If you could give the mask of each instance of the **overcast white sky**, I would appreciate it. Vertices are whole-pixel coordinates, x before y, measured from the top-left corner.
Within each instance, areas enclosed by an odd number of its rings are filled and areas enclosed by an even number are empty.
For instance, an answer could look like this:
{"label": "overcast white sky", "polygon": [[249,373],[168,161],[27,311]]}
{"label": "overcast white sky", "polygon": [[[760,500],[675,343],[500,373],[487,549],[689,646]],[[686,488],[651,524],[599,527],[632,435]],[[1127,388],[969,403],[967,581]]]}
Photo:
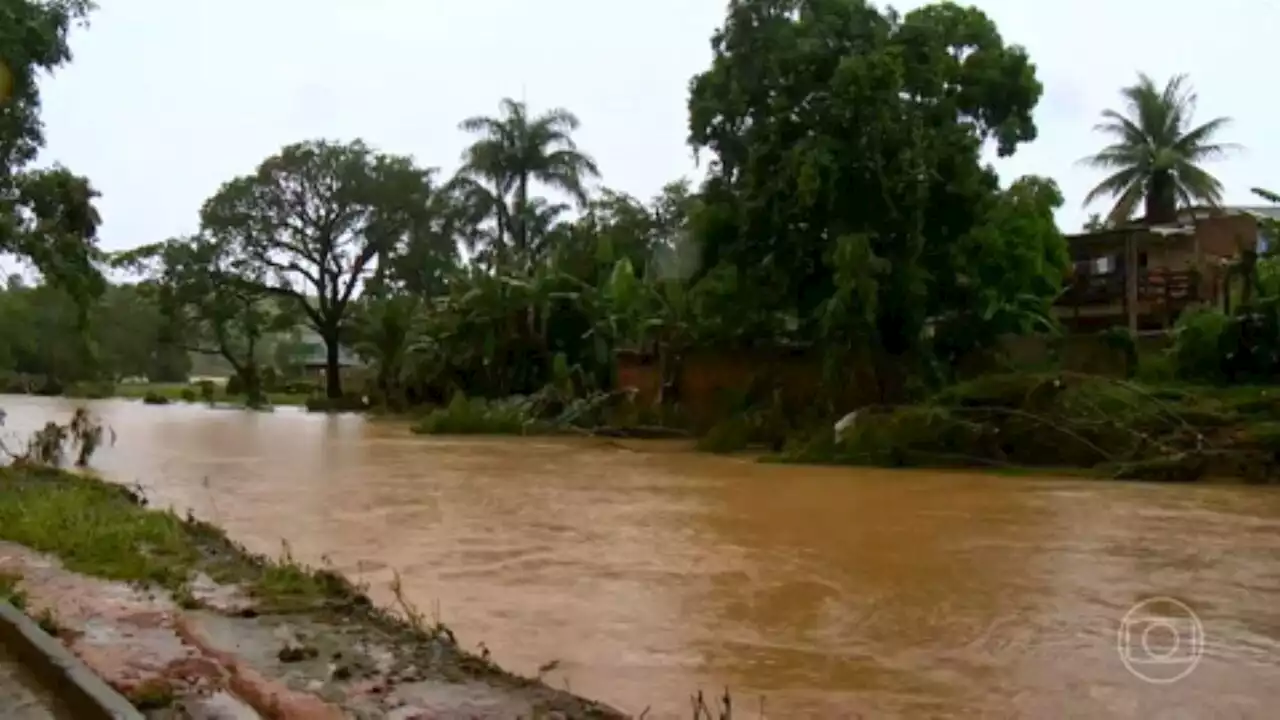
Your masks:
{"label": "overcast white sky", "polygon": [[[415,155],[421,163],[452,171],[468,138],[455,127],[464,116],[495,112],[501,96],[526,97],[533,109],[564,105],[584,121],[579,141],[601,164],[606,184],[646,198],[667,181],[695,171],[685,140],[687,81],[709,63],[709,37],[724,15],[723,0],[457,0],[102,0],[91,28],[74,36],[75,63],[47,84],[45,93],[49,146],[44,156],[89,176],[103,193],[103,245],[115,250],[194,230],[198,205],[226,179],[247,171],[286,143],[311,138],[362,138],[384,150]],[[1229,202],[1252,203],[1251,186],[1280,189],[1280,91],[1273,88],[1273,54],[1280,17],[1278,0],[1217,0],[1209,5],[1182,0],[981,0],[976,3],[996,20],[1007,42],[1026,45],[1047,89],[1036,114],[1041,138],[999,166],[1006,179],[1028,172],[1056,177],[1068,199],[1058,218],[1065,231],[1077,230],[1086,216],[1080,201],[1098,176],[1074,162],[1099,147],[1091,128],[1102,108],[1116,105],[1116,90],[1142,70],[1161,80],[1177,72],[1188,72],[1199,93],[1202,119],[1225,114],[1237,119],[1227,139],[1246,145],[1246,153],[1212,167],[1227,188]],[[922,3],[897,3],[904,10]]]}

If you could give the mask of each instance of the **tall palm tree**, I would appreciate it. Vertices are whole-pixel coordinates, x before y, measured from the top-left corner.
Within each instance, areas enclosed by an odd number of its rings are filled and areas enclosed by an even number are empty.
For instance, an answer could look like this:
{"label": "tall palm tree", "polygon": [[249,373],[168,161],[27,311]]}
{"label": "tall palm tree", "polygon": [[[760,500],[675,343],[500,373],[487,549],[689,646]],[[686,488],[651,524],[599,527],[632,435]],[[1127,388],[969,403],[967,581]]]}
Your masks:
{"label": "tall palm tree", "polygon": [[1137,83],[1120,90],[1125,102],[1124,112],[1108,109],[1102,113],[1103,120],[1094,129],[1109,136],[1115,142],[1080,162],[1111,172],[1085,198],[1086,205],[1104,196],[1114,198],[1115,202],[1108,219],[1110,223],[1123,223],[1131,218],[1140,203],[1144,206],[1147,223],[1174,221],[1179,203],[1218,205],[1222,198],[1222,184],[1199,166],[1204,162],[1221,157],[1238,146],[1216,141],[1216,137],[1232,120],[1227,117],[1218,117],[1197,126],[1192,124],[1197,98],[1184,75],[1174,76],[1160,89],[1148,75],[1140,74]]}
{"label": "tall palm tree", "polygon": [[509,236],[511,248],[522,257],[531,250],[530,203],[530,184],[536,181],[567,193],[582,205],[587,201],[585,182],[599,176],[598,166],[590,156],[579,150],[571,135],[580,125],[577,117],[566,109],[557,108],[532,117],[525,103],[506,98],[502,102],[499,117],[479,116],[466,119],[459,125],[462,130],[481,135],[464,153],[458,182],[469,188],[473,202],[490,206],[497,222],[497,244],[505,248]]}

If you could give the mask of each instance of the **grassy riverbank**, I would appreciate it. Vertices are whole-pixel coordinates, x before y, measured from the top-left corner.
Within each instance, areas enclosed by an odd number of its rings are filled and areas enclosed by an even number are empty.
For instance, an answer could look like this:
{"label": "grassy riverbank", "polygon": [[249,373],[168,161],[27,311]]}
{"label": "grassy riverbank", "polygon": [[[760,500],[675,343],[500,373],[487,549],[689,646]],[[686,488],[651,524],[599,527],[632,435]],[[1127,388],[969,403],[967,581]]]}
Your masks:
{"label": "grassy riverbank", "polygon": [[[162,399],[170,403],[179,402],[206,402],[210,399],[201,394],[201,389],[197,384],[179,383],[138,383],[116,385],[111,396],[123,398],[143,400],[152,399]],[[306,394],[275,392],[269,392],[266,396],[271,405],[303,406],[310,396]],[[215,386],[211,401],[219,403],[244,403],[244,396],[226,394],[224,386]]]}
{"label": "grassy riverbank", "polygon": [[779,458],[784,461],[906,467],[1071,469],[1101,476],[1144,480],[1191,481],[1212,477],[1231,477],[1253,482],[1270,482],[1280,477],[1280,388],[1239,386],[1224,388],[1183,385],[1152,385],[1070,373],[1014,373],[984,377],[945,389],[923,403],[904,406],[865,408],[838,436],[829,425],[790,442]]}
{"label": "grassy riverbank", "polygon": [[[447,627],[427,620],[402,597],[398,614],[374,607],[362,590],[332,571],[305,567],[287,556],[275,561],[250,554],[211,525],[147,507],[140,497],[122,487],[86,476],[47,468],[25,466],[0,469],[0,539],[57,557],[68,570],[88,576],[150,587],[171,597],[178,606],[194,611],[209,611],[196,586],[205,579],[245,594],[252,602],[252,616],[239,609],[227,622],[254,622],[246,632],[260,629],[265,618],[287,618],[292,625],[305,624],[315,637],[313,644],[324,648],[340,637],[345,649],[332,651],[333,658],[350,657],[361,642],[390,647],[399,679],[412,667],[415,681],[480,683],[498,693],[518,695],[528,706],[572,718],[621,717],[612,710],[546,686],[537,681],[511,675],[483,657],[462,651]],[[4,585],[10,595],[21,592],[21,583],[9,578]],[[334,697],[358,694],[356,689],[333,689]],[[320,675],[328,685],[335,683],[333,670]],[[385,672],[381,682],[388,687],[395,681]],[[57,617],[40,618],[56,628]],[[301,653],[300,658],[315,657],[315,650]],[[350,673],[337,676],[344,681]]]}

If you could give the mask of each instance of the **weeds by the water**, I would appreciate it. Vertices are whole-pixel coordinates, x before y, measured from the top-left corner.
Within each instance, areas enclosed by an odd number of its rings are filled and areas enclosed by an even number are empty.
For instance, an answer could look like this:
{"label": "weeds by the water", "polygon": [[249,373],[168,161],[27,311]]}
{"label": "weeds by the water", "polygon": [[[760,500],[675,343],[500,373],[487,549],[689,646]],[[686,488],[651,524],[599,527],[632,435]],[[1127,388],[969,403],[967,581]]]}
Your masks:
{"label": "weeds by the water", "polygon": [[[591,394],[585,397],[572,396],[553,385],[529,396],[517,396],[501,399],[468,398],[461,393],[455,394],[448,405],[429,412],[413,426],[414,433],[444,435],[547,435],[560,434],[583,435],[622,435],[633,434],[608,425],[605,416],[610,405],[627,396],[629,391]],[[634,434],[645,435],[665,428],[637,427]]]}
{"label": "weeds by the water", "polygon": [[110,443],[114,444],[116,437],[114,431],[104,426],[84,408],[78,408],[65,426],[52,421],[18,444],[18,449],[12,449],[0,439],[0,450],[6,454],[15,465],[30,464],[62,468],[68,456],[74,457],[75,467],[86,467],[94,453],[102,445],[105,435],[109,434]]}
{"label": "weeds by the water", "polygon": [[[416,605],[409,600],[404,592],[401,577],[398,571],[393,570],[393,579],[390,588],[394,597],[395,608],[399,610],[403,618],[414,632],[424,638],[446,637],[452,642],[456,643],[456,638],[451,630],[442,621],[438,603],[433,606],[432,617],[430,623]],[[483,651],[481,657],[482,661],[489,662],[489,650],[481,644]]]}
{"label": "weeds by the water", "polygon": [[488,401],[477,398],[469,399],[460,393],[454,396],[449,405],[431,412],[413,427],[414,432],[422,434],[446,434],[455,435],[478,434],[494,434],[523,435],[531,428],[532,420],[521,403],[510,401]]}
{"label": "weeds by the water", "polygon": [[[727,687],[722,695],[714,700],[714,707],[709,706],[701,689],[690,698],[693,720],[731,720],[734,716],[734,701]],[[758,719],[763,720],[765,716],[765,698],[761,695],[759,702]],[[639,717],[644,718],[644,713]]]}
{"label": "weeds by the water", "polygon": [[125,497],[125,489],[39,467],[19,467],[0,470],[0,538],[60,557],[69,569],[110,579],[137,582],[150,582],[170,586],[185,580],[188,569],[199,559],[178,518],[170,513],[145,511]]}

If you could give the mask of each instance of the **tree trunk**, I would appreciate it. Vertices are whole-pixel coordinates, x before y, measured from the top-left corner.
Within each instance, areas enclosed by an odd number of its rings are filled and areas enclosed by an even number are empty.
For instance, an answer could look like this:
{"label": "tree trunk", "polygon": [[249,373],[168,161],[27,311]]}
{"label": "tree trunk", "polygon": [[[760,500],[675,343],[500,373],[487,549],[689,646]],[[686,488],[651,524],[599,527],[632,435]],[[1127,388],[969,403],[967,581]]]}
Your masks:
{"label": "tree trunk", "polygon": [[1177,213],[1177,199],[1174,185],[1171,177],[1165,172],[1157,172],[1151,177],[1150,186],[1144,200],[1146,216],[1145,220],[1148,225],[1173,223],[1176,219]]}
{"label": "tree trunk", "polygon": [[261,375],[258,370],[256,362],[251,358],[241,373],[246,405],[251,408],[261,408],[265,403],[265,397],[262,390]]}
{"label": "tree trunk", "polygon": [[336,334],[326,334],[323,338],[326,348],[326,396],[330,399],[339,399],[343,396],[341,380],[341,369],[339,359],[340,343]]}
{"label": "tree trunk", "polygon": [[522,173],[518,185],[517,196],[516,220],[518,224],[518,250],[522,264],[527,260],[528,250],[528,219],[527,215],[529,178],[527,173]]}

